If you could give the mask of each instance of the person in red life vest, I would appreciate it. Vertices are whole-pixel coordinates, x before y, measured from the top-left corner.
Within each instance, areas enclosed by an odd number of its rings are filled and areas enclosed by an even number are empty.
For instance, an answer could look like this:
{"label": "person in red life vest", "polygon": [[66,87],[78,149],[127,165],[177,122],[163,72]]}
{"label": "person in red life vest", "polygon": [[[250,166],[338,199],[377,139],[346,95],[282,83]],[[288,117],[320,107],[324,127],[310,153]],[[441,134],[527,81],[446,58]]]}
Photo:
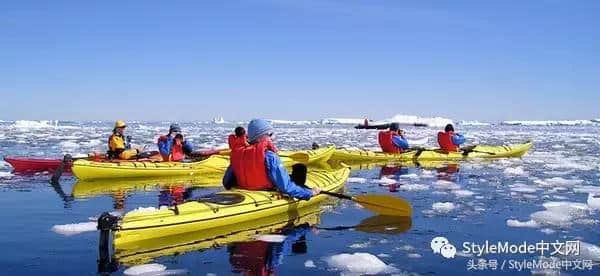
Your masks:
{"label": "person in red life vest", "polygon": [[459,146],[465,142],[466,138],[462,135],[454,132],[453,124],[447,124],[444,132],[438,132],[438,143],[441,149],[448,152],[459,152]]}
{"label": "person in red life vest", "polygon": [[231,163],[227,170],[223,179],[223,184],[226,189],[234,187],[250,190],[267,190],[276,189],[280,192],[295,198],[306,200],[320,193],[320,189],[316,188],[310,189],[300,186],[291,180],[287,170],[282,164],[275,147],[272,142],[271,137],[273,133],[273,128],[268,121],[261,119],[253,119],[248,126],[248,132],[249,144],[232,149],[231,154]]}
{"label": "person in red life vest", "polygon": [[403,131],[399,129],[399,123],[391,123],[388,131],[380,131],[378,135],[378,141],[381,148],[383,152],[390,153],[401,153],[409,148],[408,140],[404,138]]}
{"label": "person in red life vest", "polygon": [[239,126],[235,128],[234,132],[235,133],[228,136],[228,140],[229,148],[233,149],[239,146],[244,146],[248,145],[246,131],[243,127]]}
{"label": "person in red life vest", "polygon": [[[172,124],[169,129],[169,134],[158,137],[157,145],[160,153],[162,157],[163,161],[180,161],[184,159],[186,154],[191,154],[193,151],[193,145],[189,141],[185,141],[181,132],[181,127],[177,124]],[[177,144],[175,137],[180,136],[180,140]]]}

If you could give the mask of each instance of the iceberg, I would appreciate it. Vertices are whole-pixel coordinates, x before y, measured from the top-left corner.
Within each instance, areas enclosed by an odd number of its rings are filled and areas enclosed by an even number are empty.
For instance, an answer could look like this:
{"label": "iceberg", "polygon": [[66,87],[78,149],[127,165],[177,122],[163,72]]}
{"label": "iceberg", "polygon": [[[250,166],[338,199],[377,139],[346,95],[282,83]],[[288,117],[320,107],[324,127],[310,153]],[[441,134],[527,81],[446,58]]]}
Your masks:
{"label": "iceberg", "polygon": [[589,125],[596,124],[599,123],[594,120],[542,120],[538,121],[532,120],[533,121],[524,120],[522,121],[504,121],[501,123],[502,125],[525,126],[572,126]]}
{"label": "iceberg", "polygon": [[463,120],[458,122],[459,125],[468,126],[487,126],[491,125],[490,123],[482,122],[476,120],[472,121],[467,121]]}
{"label": "iceberg", "polygon": [[383,121],[388,123],[395,122],[399,123],[403,125],[415,125],[433,127],[443,127],[448,124],[452,124],[454,122],[450,119],[439,117],[420,117],[412,115],[397,114],[391,118],[383,120]]}

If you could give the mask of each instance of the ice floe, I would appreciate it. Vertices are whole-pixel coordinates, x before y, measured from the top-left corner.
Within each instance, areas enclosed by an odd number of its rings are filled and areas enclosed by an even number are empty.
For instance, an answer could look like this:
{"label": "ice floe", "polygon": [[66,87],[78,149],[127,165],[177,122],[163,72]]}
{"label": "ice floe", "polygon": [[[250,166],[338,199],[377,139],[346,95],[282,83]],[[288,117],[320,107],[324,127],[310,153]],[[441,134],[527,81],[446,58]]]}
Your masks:
{"label": "ice floe", "polygon": [[445,180],[439,180],[434,183],[434,187],[437,189],[442,190],[456,190],[460,189],[460,186],[457,184],[453,182]]}
{"label": "ice floe", "polygon": [[86,232],[96,231],[97,229],[97,222],[82,222],[84,223],[79,223],[60,225],[55,225],[52,227],[52,231],[59,234],[66,236],[70,236]]}
{"label": "ice floe", "polygon": [[458,197],[469,197],[474,195],[475,193],[471,191],[467,190],[455,190],[451,192],[456,195]]}
{"label": "ice floe", "polygon": [[509,167],[504,170],[504,174],[510,176],[522,176],[527,174],[523,169],[522,167],[517,167],[513,168]]}
{"label": "ice floe", "polygon": [[308,260],[304,262],[304,266],[307,268],[316,268],[316,266],[313,260]]}
{"label": "ice floe", "polygon": [[398,189],[405,191],[421,191],[428,190],[429,188],[429,186],[424,184],[403,184],[398,187]]}
{"label": "ice floe", "polygon": [[261,235],[256,235],[253,237],[257,240],[268,242],[276,243],[280,243],[284,241],[286,237],[285,235],[271,234],[263,234]]}
{"label": "ice floe", "polygon": [[357,177],[349,177],[347,180],[348,183],[365,183],[367,180],[365,178]]}
{"label": "ice floe", "polygon": [[150,273],[152,273],[161,272],[166,270],[166,266],[159,264],[154,263],[152,264],[146,264],[133,266],[129,268],[124,271],[124,275],[133,276],[146,275]]}
{"label": "ice floe", "polygon": [[370,275],[381,274],[390,274],[398,272],[398,269],[382,261],[377,257],[368,253],[359,253],[349,254],[346,253],[335,255],[325,258],[325,260],[330,268],[338,270],[344,275],[362,275],[366,274]]}
{"label": "ice floe", "polygon": [[432,208],[435,212],[442,213],[446,213],[450,212],[456,208],[456,206],[454,203],[450,202],[437,202],[433,204],[432,203]]}
{"label": "ice floe", "polygon": [[538,228],[539,226],[539,225],[536,221],[532,220],[527,221],[523,222],[516,220],[514,220],[510,219],[506,221],[507,226],[512,227],[519,227],[534,228]]}

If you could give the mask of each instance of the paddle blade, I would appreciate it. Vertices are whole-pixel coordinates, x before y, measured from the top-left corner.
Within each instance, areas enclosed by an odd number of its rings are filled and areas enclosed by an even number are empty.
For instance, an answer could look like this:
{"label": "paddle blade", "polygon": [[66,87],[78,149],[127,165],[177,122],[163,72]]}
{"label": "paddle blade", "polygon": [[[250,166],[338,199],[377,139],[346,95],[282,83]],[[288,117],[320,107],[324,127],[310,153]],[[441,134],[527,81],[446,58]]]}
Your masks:
{"label": "paddle blade", "polygon": [[291,154],[288,155],[284,154],[280,154],[280,156],[290,158],[296,162],[301,163],[308,163],[309,159],[309,155],[306,153],[302,152],[299,152]]}
{"label": "paddle blade", "polygon": [[381,215],[394,216],[401,216],[408,217],[412,216],[412,206],[406,201],[400,198],[394,196],[386,195],[358,195],[352,197],[354,201],[360,204],[365,208],[373,212]]}

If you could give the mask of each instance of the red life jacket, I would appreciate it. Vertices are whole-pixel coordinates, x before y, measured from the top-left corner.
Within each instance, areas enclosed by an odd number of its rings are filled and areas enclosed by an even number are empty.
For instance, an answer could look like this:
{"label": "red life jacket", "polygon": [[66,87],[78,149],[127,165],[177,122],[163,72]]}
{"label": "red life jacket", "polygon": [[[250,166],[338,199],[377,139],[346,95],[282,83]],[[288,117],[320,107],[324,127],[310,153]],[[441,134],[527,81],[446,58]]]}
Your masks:
{"label": "red life jacket", "polygon": [[448,152],[457,152],[459,151],[459,147],[452,142],[452,137],[455,133],[451,131],[449,132],[439,132],[438,135],[438,143],[441,149]]}
{"label": "red life jacket", "polygon": [[239,146],[243,146],[247,145],[247,135],[243,135],[242,137],[239,137],[233,134],[232,134],[228,136],[228,140],[229,148],[232,149],[233,149]]}
{"label": "red life jacket", "polygon": [[237,181],[237,186],[242,189],[253,190],[265,190],[272,189],[273,185],[267,174],[267,169],[265,163],[266,152],[272,144],[271,139],[264,139],[257,143],[234,148],[231,153],[231,165]]}
{"label": "red life jacket", "polygon": [[390,153],[400,153],[403,151],[402,150],[394,145],[391,138],[398,135],[396,131],[380,131],[378,135],[378,141],[381,148],[383,152]]}
{"label": "red life jacket", "polygon": [[181,161],[185,158],[185,154],[183,150],[183,143],[176,141],[174,141],[171,152],[171,156],[170,161]]}

